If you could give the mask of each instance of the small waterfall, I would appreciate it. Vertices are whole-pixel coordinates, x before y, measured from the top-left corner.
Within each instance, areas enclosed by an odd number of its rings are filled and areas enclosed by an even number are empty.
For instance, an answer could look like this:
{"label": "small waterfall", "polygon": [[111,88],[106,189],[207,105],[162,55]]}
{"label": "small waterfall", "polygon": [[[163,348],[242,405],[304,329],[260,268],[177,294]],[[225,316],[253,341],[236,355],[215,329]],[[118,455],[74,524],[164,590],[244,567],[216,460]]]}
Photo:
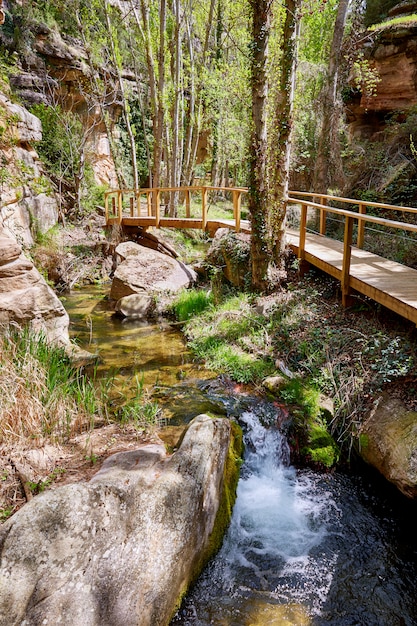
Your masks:
{"label": "small waterfall", "polygon": [[[392,541],[383,523],[361,501],[361,494],[348,477],[317,474],[308,470],[297,472],[289,463],[289,448],[285,438],[262,406],[244,412],[239,420],[243,427],[246,448],[232,520],[220,552],[208,566],[173,621],[172,625],[199,626],[317,626],[327,624],[334,626],[388,626],[417,624],[414,600],[404,602],[403,587],[409,585],[412,590],[417,571],[416,558],[410,564],[404,580],[393,554]],[[377,584],[388,589],[373,596]],[[369,553],[378,557],[371,561]]]}

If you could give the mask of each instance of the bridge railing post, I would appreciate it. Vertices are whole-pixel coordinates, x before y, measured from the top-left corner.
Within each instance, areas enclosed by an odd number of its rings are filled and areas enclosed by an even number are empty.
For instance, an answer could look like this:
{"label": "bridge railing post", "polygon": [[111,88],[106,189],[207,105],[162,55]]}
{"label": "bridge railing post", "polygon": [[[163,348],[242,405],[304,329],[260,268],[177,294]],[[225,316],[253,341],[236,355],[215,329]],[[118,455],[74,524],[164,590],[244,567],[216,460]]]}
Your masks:
{"label": "bridge railing post", "polygon": [[190,218],[191,216],[191,208],[190,191],[191,190],[187,189],[185,191],[185,198],[186,214],[186,218]]}
{"label": "bridge railing post", "polygon": [[136,189],[135,191],[135,195],[136,213],[137,217],[139,217],[141,216],[140,197],[140,189]]}
{"label": "bridge railing post", "polygon": [[241,192],[238,190],[233,190],[233,206],[235,225],[235,230],[236,232],[240,232],[241,210]]}
{"label": "bridge railing post", "polygon": [[207,221],[207,205],[208,191],[207,187],[203,187],[201,188],[202,192],[202,229],[204,230],[206,229]]}
{"label": "bridge railing post", "polygon": [[[365,224],[365,220],[359,219],[358,222],[357,243],[357,247],[359,248],[363,248],[364,244]],[[366,205],[360,202],[359,207],[359,213],[363,215],[367,214],[366,213]]]}
{"label": "bridge railing post", "polygon": [[[325,235],[326,233],[326,229],[327,213],[324,209],[320,209],[320,230],[319,228],[320,235]],[[326,202],[326,198],[325,198],[321,196],[320,199],[320,204],[325,206]]]}
{"label": "bridge railing post", "polygon": [[119,224],[123,223],[122,222],[123,216],[123,193],[120,189],[118,192],[118,217],[117,215]]}
{"label": "bridge railing post", "polygon": [[108,193],[105,193],[105,218],[106,224],[108,224],[109,218],[109,198]]}
{"label": "bridge railing post", "polygon": [[154,191],[155,213],[155,224],[156,228],[159,228],[160,220],[160,199],[161,193],[159,188],[158,188],[154,190]]}
{"label": "bridge railing post", "polygon": [[151,191],[147,191],[146,193],[147,211],[148,217],[151,217],[152,215],[152,201],[151,196],[152,192]]}
{"label": "bridge railing post", "polygon": [[307,205],[302,203],[301,207],[300,226],[299,247],[298,254],[298,258],[303,262],[305,258],[305,249],[306,235],[307,213]]}
{"label": "bridge railing post", "polygon": [[341,281],[342,297],[342,306],[348,306],[348,299],[350,291],[350,274],[351,256],[353,232],[354,217],[348,216],[347,215],[345,224],[343,257]]}

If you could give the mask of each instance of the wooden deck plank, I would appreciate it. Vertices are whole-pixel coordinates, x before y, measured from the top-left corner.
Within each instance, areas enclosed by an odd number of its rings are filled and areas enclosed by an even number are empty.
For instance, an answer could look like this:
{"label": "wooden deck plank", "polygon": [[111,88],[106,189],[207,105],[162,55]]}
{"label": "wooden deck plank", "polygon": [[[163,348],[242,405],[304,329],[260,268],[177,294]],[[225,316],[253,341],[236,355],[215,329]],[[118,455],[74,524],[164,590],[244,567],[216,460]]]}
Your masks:
{"label": "wooden deck plank", "polygon": [[[352,247],[350,286],[358,292],[371,298],[377,302],[417,324],[417,270],[383,258],[368,251]],[[308,233],[306,239],[306,261],[330,274],[334,277],[340,279],[341,275],[343,256],[343,243],[318,235]],[[287,230],[287,242],[297,254],[299,237],[298,232],[293,230]]]}

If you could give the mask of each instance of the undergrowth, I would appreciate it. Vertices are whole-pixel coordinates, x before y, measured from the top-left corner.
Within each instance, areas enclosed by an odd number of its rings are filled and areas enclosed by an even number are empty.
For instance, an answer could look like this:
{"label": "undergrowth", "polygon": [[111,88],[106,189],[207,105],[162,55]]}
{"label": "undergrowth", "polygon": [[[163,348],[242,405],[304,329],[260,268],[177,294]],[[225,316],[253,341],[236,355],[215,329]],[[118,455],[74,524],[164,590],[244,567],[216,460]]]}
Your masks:
{"label": "undergrowth", "polygon": [[205,361],[206,367],[226,374],[238,382],[258,382],[274,371],[274,366],[269,354],[268,345],[268,339],[265,332],[262,316],[258,315],[252,306],[250,294],[243,293],[231,297],[216,306],[211,306],[205,309],[202,313],[191,318],[184,331],[189,341],[189,345],[197,357]]}
{"label": "undergrowth", "polygon": [[31,333],[28,329],[22,330],[9,326],[0,337],[0,445],[5,446],[18,443],[24,446],[42,445],[47,441],[63,443],[78,433],[94,429],[97,421],[116,421],[123,426],[128,425],[141,432],[157,426],[158,407],[148,399],[142,380],[136,379],[134,396],[125,394],[115,385],[115,374],[96,381],[94,374],[88,377],[81,369],[74,366],[64,348],[50,345],[44,337]]}
{"label": "undergrowth", "polygon": [[359,430],[361,417],[368,408],[373,393],[395,380],[415,373],[416,367],[412,336],[413,328],[364,298],[358,298],[355,306],[347,310],[341,307],[338,283],[329,278],[312,272],[306,278],[289,284],[287,289],[263,298],[247,293],[227,296],[217,307],[211,306],[187,322],[184,331],[192,351],[211,369],[224,373],[239,382],[259,384],[267,375],[280,373],[279,364],[284,364],[296,377],[280,390],[280,397],[285,403],[298,405],[305,417],[317,415],[320,393],[330,397],[334,404],[334,414],[327,426],[340,445],[350,449]]}

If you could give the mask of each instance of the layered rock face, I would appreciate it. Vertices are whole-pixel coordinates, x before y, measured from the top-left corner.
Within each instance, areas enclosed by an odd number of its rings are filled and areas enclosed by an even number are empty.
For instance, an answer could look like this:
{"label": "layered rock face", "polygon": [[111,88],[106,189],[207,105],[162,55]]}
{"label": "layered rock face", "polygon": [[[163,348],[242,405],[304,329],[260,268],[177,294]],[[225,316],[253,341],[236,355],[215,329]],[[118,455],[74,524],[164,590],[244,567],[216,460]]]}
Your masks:
{"label": "layered rock face", "polygon": [[[30,105],[38,103],[51,104],[51,94],[54,94],[53,101],[58,103],[65,109],[77,114],[82,122],[86,135],[86,159],[91,164],[96,182],[111,187],[117,187],[118,183],[106,128],[102,118],[102,112],[98,102],[89,96],[93,79],[86,52],[78,41],[50,29],[45,25],[38,23],[30,54],[24,58],[24,71],[11,77],[10,82],[23,101]],[[106,108],[110,120],[117,119],[120,113],[120,104],[113,102],[114,94],[101,104]],[[106,79],[111,82],[111,76],[106,74]],[[107,70],[103,68],[103,75]]]}
{"label": "layered rock face", "polygon": [[350,98],[345,109],[351,135],[360,138],[370,138],[376,133],[385,128],[387,114],[397,111],[406,111],[417,104],[417,22],[412,22],[407,24],[399,24],[380,29],[368,35],[368,46],[364,51],[365,56],[376,73],[379,81],[376,85],[376,92],[374,96],[359,92]]}
{"label": "layered rock face", "polygon": [[192,422],[179,450],[168,459],[163,447],[154,445],[110,457],[89,483],[68,485],[35,497],[4,525],[0,532],[0,625],[7,626],[14,624],[60,624],[70,626],[166,626],[180,598],[208,555],[208,549],[222,495],[224,469],[231,438],[230,421],[201,415]]}
{"label": "layered rock face", "polygon": [[21,246],[5,234],[4,230],[0,230],[0,324],[5,325],[15,322],[20,325],[29,326],[34,331],[43,333],[51,342],[62,345],[70,344],[68,332],[69,318],[62,304],[35,267],[22,253]]}
{"label": "layered rock face", "polygon": [[0,166],[3,181],[1,189],[0,220],[4,228],[24,243],[30,246],[33,242],[32,229],[45,232],[57,222],[58,214],[57,202],[40,164],[38,156],[32,145],[42,138],[42,129],[40,120],[29,112],[23,107],[10,101],[4,94],[0,93],[0,124],[4,130],[0,141],[2,162]]}
{"label": "layered rock face", "polygon": [[390,397],[387,393],[383,393],[376,401],[373,409],[363,424],[361,430],[361,447],[360,454],[365,461],[376,468],[384,477],[395,485],[405,495],[412,498],[417,498],[417,413],[407,410],[405,406],[400,400]]}

